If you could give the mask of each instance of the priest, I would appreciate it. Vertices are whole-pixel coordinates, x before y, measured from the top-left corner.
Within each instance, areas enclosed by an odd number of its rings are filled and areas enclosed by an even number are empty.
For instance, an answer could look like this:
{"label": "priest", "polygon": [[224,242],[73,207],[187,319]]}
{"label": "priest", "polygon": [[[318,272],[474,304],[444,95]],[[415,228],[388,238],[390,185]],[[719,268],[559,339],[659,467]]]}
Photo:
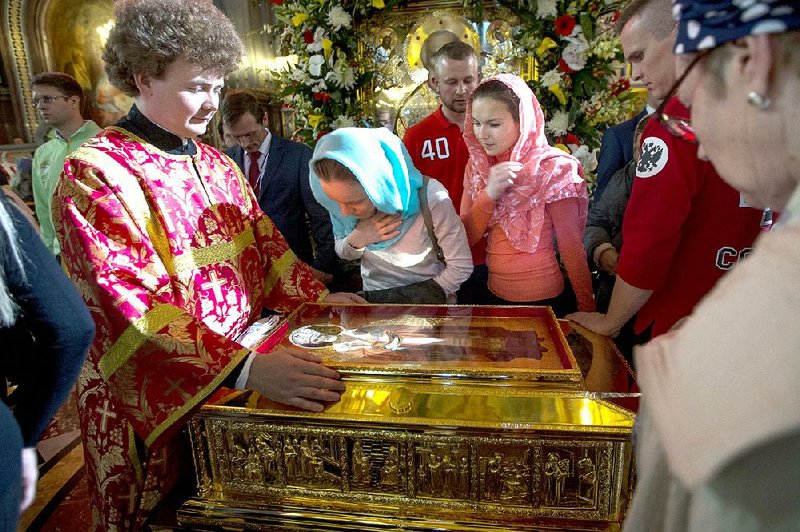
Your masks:
{"label": "priest", "polygon": [[307,265],[298,261],[273,223],[262,213],[240,170],[225,154],[194,140],[203,133],[217,110],[224,77],[236,69],[244,48],[231,22],[208,0],[127,0],[116,3],[116,23],[108,38],[103,56],[111,83],[136,100],[129,114],[116,126],[105,129],[68,157],[54,200],[55,223],[62,248],[62,261],[94,316],[97,333],[78,383],[78,402],[95,530],[137,530],[181,474],[180,431],[193,411],[220,385],[251,388],[277,401],[304,409],[321,410],[326,402],[337,401],[344,388],[338,374],[309,353],[285,351],[256,356],[234,340],[267,309],[288,313],[304,301],[364,301],[354,294],[329,294]]}

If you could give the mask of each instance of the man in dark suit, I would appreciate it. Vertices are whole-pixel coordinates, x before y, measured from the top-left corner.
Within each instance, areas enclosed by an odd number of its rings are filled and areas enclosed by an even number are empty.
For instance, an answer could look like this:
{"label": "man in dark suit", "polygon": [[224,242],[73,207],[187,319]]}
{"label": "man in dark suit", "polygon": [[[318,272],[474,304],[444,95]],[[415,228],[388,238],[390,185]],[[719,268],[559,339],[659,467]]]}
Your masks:
{"label": "man in dark suit", "polygon": [[315,276],[327,285],[338,272],[338,259],[335,253],[330,217],[327,211],[314,199],[309,182],[309,162],[313,151],[306,145],[275,136],[268,129],[268,116],[255,95],[248,91],[239,90],[228,92],[221,106],[222,122],[239,144],[229,152],[252,186],[261,208],[275,224],[299,259],[312,266]]}
{"label": "man in dark suit", "polygon": [[613,175],[633,159],[633,146],[634,132],[640,120],[648,114],[649,102],[647,107],[633,118],[609,128],[605,132],[602,138],[598,161],[596,185],[592,197],[593,202],[598,201]]}

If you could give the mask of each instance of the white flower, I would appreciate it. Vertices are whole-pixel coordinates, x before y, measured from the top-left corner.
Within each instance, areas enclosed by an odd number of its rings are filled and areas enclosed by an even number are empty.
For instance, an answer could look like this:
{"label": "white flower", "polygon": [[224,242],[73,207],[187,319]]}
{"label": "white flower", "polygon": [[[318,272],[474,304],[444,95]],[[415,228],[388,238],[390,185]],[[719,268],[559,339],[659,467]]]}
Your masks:
{"label": "white flower", "polygon": [[565,135],[569,126],[569,117],[567,112],[562,110],[554,111],[552,118],[546,124],[546,129],[553,135],[558,136]]}
{"label": "white flower", "polygon": [[571,144],[572,155],[578,159],[582,166],[585,172],[594,172],[597,167],[597,149],[591,150],[585,145],[580,145],[577,149],[573,149]]}
{"label": "white flower", "polygon": [[332,128],[335,129],[346,127],[355,127],[356,125],[355,121],[349,116],[339,115],[332,123]]}
{"label": "white flower", "polygon": [[588,43],[585,40],[569,38],[569,44],[564,49],[562,53],[562,58],[572,71],[578,71],[584,68],[586,64],[587,58]]}
{"label": "white flower", "polygon": [[537,7],[537,17],[541,19],[548,18],[552,18],[558,16],[557,6],[556,0],[539,0]]}
{"label": "white flower", "polygon": [[289,77],[292,81],[305,83],[308,79],[308,76],[305,70],[301,68],[295,68],[291,70]]}
{"label": "white flower", "polygon": [[311,87],[312,92],[316,93],[318,92],[327,91],[328,89],[326,82],[322,79],[317,79],[310,85]]}
{"label": "white flower", "polygon": [[322,42],[325,37],[325,29],[321,27],[317,27],[314,34],[313,42],[307,45],[307,50],[310,52],[318,52],[322,51]]}
{"label": "white flower", "polygon": [[541,85],[545,87],[549,87],[556,84],[560,83],[562,79],[562,74],[556,69],[552,69],[541,76],[540,81]]}
{"label": "white flower", "polygon": [[309,72],[312,76],[319,77],[321,76],[321,66],[325,63],[325,59],[323,55],[318,54],[312,56],[308,58],[309,64]]}
{"label": "white flower", "polygon": [[351,26],[352,17],[340,6],[336,4],[329,12],[327,16],[327,21],[335,30],[339,30],[343,28],[350,28]]}
{"label": "white flower", "polygon": [[327,74],[325,79],[331,82],[336,86],[348,89],[352,89],[355,83],[355,79],[354,70],[349,66],[349,62],[345,59],[339,58],[335,62],[331,71]]}

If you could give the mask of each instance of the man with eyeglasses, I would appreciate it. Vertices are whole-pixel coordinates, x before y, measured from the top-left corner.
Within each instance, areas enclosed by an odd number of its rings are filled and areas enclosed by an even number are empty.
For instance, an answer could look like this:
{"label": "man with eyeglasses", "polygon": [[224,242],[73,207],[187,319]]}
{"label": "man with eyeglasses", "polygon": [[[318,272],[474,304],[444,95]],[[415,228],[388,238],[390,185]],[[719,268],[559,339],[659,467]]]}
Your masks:
{"label": "man with eyeglasses", "polygon": [[622,234],[624,244],[616,268],[617,278],[606,314],[577,312],[567,317],[600,334],[614,336],[631,317],[636,316],[634,328],[641,341],[664,333],[686,316],[722,275],[748,254],[752,244],[760,229],[761,211],[747,207],[735,190],[723,182],[709,162],[703,160],[691,135],[677,135],[678,129],[664,124],[690,123],[689,111],[673,96],[675,88],[675,59],[671,52],[675,39],[675,22],[672,17],[671,0],[632,0],[622,12],[616,25],[627,61],[631,63],[633,80],[642,83],[662,104],[645,127],[631,195],[625,211]]}
{"label": "man with eyeglasses", "polygon": [[63,168],[65,158],[84,142],[101,130],[95,122],[83,118],[84,93],[79,83],[69,75],[57,72],[43,72],[34,77],[32,85],[33,103],[45,123],[52,127],[49,140],[38,148],[34,155],[32,173],[32,187],[36,213],[41,230],[41,236],[46,246],[55,256],[59,256],[60,250],[52,219],[51,210],[52,197]]}
{"label": "man with eyeglasses", "polygon": [[306,145],[276,136],[269,131],[267,114],[254,93],[244,90],[235,90],[227,93],[221,107],[222,123],[239,145],[227,152],[237,164],[255,192],[259,205],[277,227],[299,259],[311,266],[315,277],[327,285],[331,283],[340,270],[335,248],[330,218],[327,212],[314,198],[309,181],[309,166],[312,150]]}

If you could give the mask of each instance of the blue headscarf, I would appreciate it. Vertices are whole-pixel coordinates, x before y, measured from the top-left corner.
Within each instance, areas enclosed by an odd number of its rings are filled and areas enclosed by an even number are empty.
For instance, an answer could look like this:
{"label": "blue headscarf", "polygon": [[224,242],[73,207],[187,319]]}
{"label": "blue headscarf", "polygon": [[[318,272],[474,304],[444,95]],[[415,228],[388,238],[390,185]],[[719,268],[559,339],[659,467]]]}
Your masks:
{"label": "blue headscarf", "polygon": [[674,51],[678,55],[717,47],[725,43],[750,35],[769,33],[782,33],[800,28],[800,7],[797,0],[674,0],[673,14],[678,23],[678,29]]}
{"label": "blue headscarf", "polygon": [[418,190],[422,185],[422,175],[415,167],[402,141],[385,127],[373,128],[340,128],[322,137],[317,143],[310,164],[310,183],[313,194],[319,203],[330,212],[335,239],[343,239],[354,230],[358,222],[356,217],[342,215],[339,205],[328,197],[322,190],[319,177],[315,171],[315,163],[322,159],[333,159],[345,166],[353,173],[378,211],[388,214],[402,214],[403,222],[399,229],[401,234],[392,239],[368,245],[368,249],[380,249],[390,246],[406,232],[420,211]]}

